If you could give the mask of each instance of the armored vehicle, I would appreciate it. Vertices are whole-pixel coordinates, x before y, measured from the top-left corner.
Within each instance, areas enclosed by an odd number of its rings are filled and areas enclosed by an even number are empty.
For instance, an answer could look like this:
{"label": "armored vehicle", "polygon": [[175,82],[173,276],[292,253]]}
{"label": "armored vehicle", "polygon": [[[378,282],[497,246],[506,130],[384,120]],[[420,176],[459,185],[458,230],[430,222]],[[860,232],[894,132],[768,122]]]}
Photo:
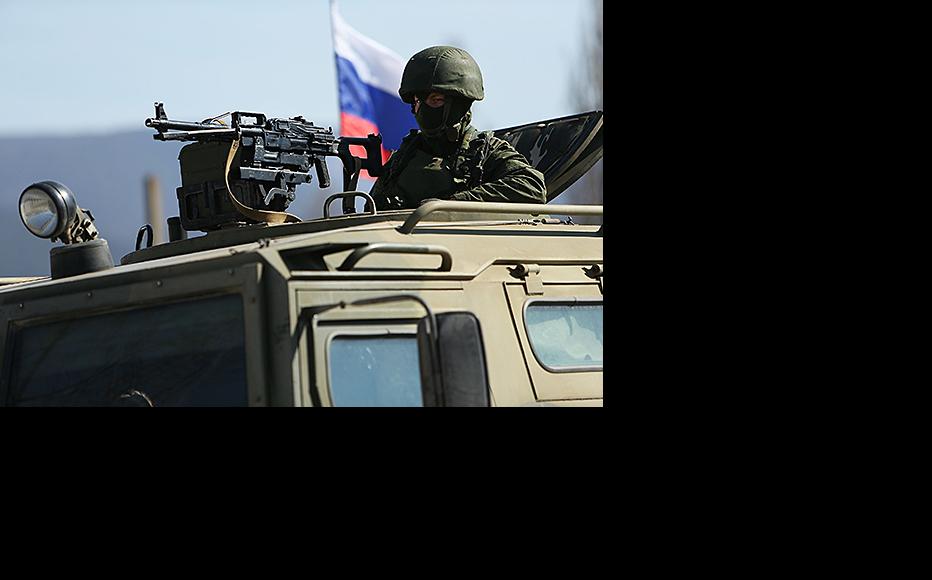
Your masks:
{"label": "armored vehicle", "polygon": [[[603,405],[603,226],[575,224],[573,218],[602,215],[602,206],[430,201],[413,210],[377,211],[368,194],[354,189],[361,168],[377,175],[378,166],[349,153],[349,144],[377,151],[378,139],[340,140],[299,118],[282,120],[242,112],[232,126],[168,121],[157,106],[155,138],[192,140],[180,153],[182,185],[178,187],[179,215],[169,219],[169,242],[152,245],[151,225],[140,227],[135,249],[115,264],[89,210],[79,207],[75,193],[56,181],[40,181],[25,188],[19,202],[24,225],[36,236],[63,242],[50,251],[51,277],[0,279],[0,404],[10,406],[444,406]],[[551,200],[591,167],[602,155],[602,113],[598,111],[497,131],[545,174]],[[336,155],[344,161],[344,191],[327,198],[320,219],[303,220],[284,212],[297,184],[309,181],[312,166],[321,181],[330,181],[320,157]],[[345,213],[331,216],[331,203],[340,199]],[[365,210],[355,213],[355,200],[365,198]]]}

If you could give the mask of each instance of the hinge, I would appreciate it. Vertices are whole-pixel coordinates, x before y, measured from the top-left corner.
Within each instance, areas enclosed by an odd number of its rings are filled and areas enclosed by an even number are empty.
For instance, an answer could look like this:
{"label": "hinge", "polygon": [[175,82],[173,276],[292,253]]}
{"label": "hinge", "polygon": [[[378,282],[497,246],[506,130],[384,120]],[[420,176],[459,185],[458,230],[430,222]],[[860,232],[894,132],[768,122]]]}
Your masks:
{"label": "hinge", "polygon": [[526,291],[527,295],[540,295],[544,294],[542,279],[540,275],[540,266],[537,264],[518,264],[513,268],[509,268],[510,273],[514,278],[524,279]]}

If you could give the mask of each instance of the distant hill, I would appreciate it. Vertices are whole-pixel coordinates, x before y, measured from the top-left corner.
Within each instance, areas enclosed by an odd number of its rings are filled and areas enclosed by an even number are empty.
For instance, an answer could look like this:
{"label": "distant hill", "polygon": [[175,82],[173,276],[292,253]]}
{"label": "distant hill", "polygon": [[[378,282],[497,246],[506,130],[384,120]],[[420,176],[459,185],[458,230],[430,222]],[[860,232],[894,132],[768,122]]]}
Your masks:
{"label": "distant hill", "polygon": [[[137,231],[145,223],[144,176],[151,173],[158,178],[162,191],[162,211],[165,218],[179,214],[175,189],[181,185],[177,156],[184,143],[154,141],[150,130],[142,129],[112,134],[76,137],[0,137],[0,276],[49,275],[48,253],[53,244],[28,234],[19,217],[17,203],[22,190],[33,182],[50,179],[64,183],[74,192],[81,207],[91,209],[96,219],[95,223],[102,237],[107,238],[115,263],[133,250]],[[327,196],[342,190],[342,164],[336,158],[327,158],[332,184],[329,189],[321,189],[315,184],[298,186],[296,199],[287,211],[304,218],[322,217],[322,205]],[[552,203],[594,203],[586,198],[580,181],[556,198]],[[371,182],[360,180],[358,188],[368,192]],[[331,210],[340,214],[340,201],[334,201]],[[317,123],[322,126],[337,126],[337,123]]]}

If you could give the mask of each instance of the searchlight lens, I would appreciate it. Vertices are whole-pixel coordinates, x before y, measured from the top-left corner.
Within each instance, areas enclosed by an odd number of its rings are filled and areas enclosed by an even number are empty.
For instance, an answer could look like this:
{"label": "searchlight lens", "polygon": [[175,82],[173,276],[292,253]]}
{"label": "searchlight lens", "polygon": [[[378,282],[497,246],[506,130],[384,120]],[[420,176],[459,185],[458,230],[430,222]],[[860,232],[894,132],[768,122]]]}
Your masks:
{"label": "searchlight lens", "polygon": [[50,238],[57,229],[60,220],[54,203],[47,193],[38,189],[29,189],[24,192],[20,199],[20,211],[23,222],[31,233],[42,238]]}
{"label": "searchlight lens", "polygon": [[27,229],[34,235],[41,238],[54,238],[60,236],[68,226],[76,213],[76,205],[73,194],[63,185],[49,180],[31,185],[24,190],[19,201],[20,216]]}

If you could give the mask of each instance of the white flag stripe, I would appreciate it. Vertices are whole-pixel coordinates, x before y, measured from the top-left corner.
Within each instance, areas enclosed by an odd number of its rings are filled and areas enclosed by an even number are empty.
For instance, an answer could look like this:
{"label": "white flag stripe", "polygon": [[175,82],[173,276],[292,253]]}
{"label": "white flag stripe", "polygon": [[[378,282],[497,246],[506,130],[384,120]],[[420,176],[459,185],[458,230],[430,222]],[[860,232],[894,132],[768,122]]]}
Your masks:
{"label": "white flag stripe", "polygon": [[406,61],[396,53],[361,34],[346,23],[339,13],[335,2],[332,2],[331,9],[335,53],[353,64],[362,82],[391,94],[397,94]]}

